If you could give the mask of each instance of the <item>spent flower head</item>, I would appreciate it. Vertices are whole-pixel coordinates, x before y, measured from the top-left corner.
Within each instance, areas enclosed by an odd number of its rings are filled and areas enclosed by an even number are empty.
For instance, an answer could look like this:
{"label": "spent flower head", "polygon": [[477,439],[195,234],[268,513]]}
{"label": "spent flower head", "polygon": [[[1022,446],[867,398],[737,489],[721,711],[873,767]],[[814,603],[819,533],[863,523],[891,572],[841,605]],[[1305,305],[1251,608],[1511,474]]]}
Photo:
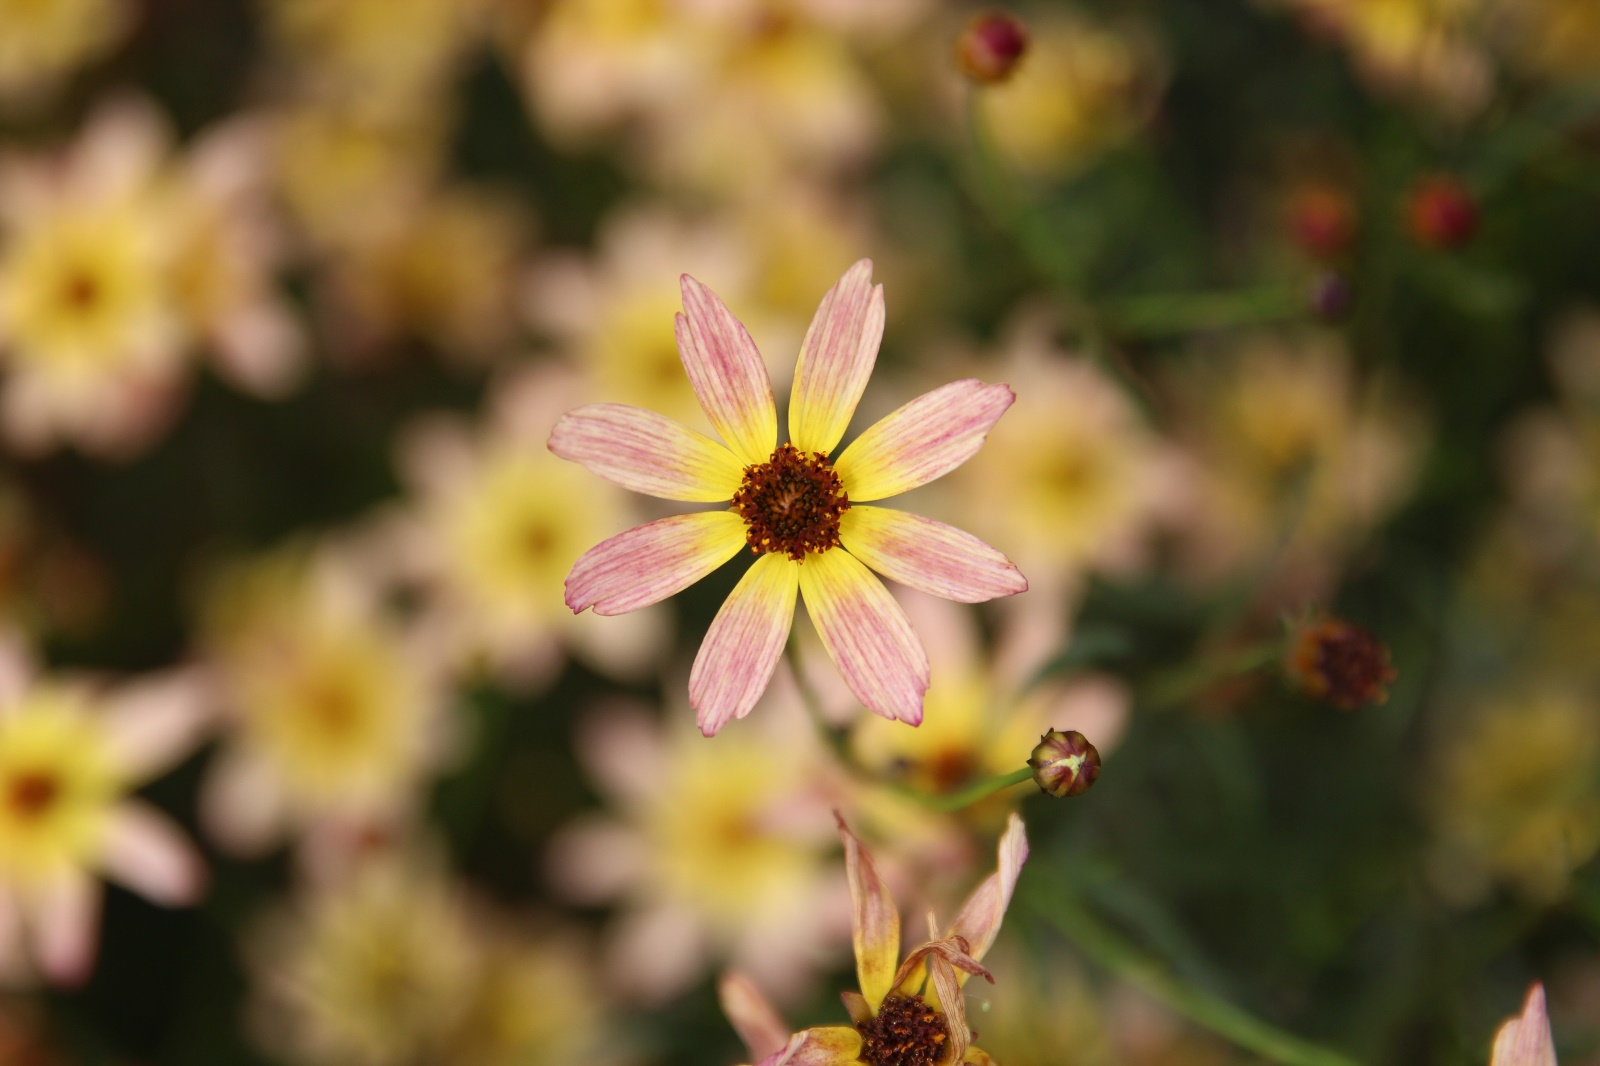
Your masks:
{"label": "spent flower head", "polygon": [[1015,397],[1009,387],[970,379],[953,382],[913,400],[869,428],[833,459],[875,362],[884,324],[883,287],[871,285],[871,261],[857,262],[825,296],[801,346],[789,411],[790,440],[776,447],[777,415],[767,370],[747,331],[715,294],[686,274],[681,280],[685,311],[677,317],[677,339],[684,370],[721,443],[654,412],[617,404],[592,404],[565,414],[550,436],[550,450],[636,492],[692,502],[732,501],[727,509],[677,515],[627,530],[583,554],[566,580],[566,601],[572,611],[616,615],[660,601],[712,572],[745,547],[758,556],[714,619],[693,666],[688,690],[702,731],[709,736],[750,711],[765,688],[789,635],[797,595],[801,596],[830,656],[861,703],[883,716],[918,725],[930,676],[927,656],[901,609],[869,568],[932,595],[974,603],[1026,590],[1027,582],[1006,556],[969,534],[927,518],[865,504],[924,485],[967,461]]}

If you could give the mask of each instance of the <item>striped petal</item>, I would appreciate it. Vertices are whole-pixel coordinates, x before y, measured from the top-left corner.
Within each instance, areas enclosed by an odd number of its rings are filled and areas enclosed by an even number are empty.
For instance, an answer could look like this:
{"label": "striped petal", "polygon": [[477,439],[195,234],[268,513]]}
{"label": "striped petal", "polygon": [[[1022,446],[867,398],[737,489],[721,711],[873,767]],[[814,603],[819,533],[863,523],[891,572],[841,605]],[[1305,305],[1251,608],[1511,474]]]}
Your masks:
{"label": "striped petal", "polygon": [[559,419],[550,436],[548,446],[559,457],[580,463],[592,472],[633,491],[662,498],[694,502],[728,501],[742,482],[743,466],[726,446],[662,414],[622,404],[592,404],[568,412]]}
{"label": "striped petal", "polygon": [[1542,984],[1535,984],[1529,991],[1521,1015],[1505,1022],[1497,1033],[1493,1047],[1491,1066],[1557,1066],[1553,1038],[1547,1013],[1544,990]]}
{"label": "striped petal", "polygon": [[950,935],[964,938],[969,946],[968,951],[972,959],[981,960],[996,938],[1020,873],[1029,853],[1024,825],[1019,816],[1011,812],[1006,830],[999,843],[997,870],[974,890],[951,927]]}
{"label": "striped petal", "polygon": [[1027,591],[1027,581],[1009,559],[980,539],[953,527],[918,515],[872,506],[853,506],[840,517],[840,543],[850,554],[885,576],[923,592],[964,603],[975,603]]}
{"label": "striped petal", "polygon": [[676,334],[681,358],[695,393],[714,428],[745,465],[767,462],[776,444],[777,420],[770,379],[757,349],[747,330],[711,290],[686,274],[680,278],[684,311],[676,317]]}
{"label": "striped petal", "polygon": [[852,1027],[835,1026],[812,1028],[793,1035],[786,1046],[760,1062],[757,1066],[858,1066],[862,1043],[860,1033]]}
{"label": "striped petal", "polygon": [[972,1036],[966,1019],[965,1002],[955,969],[948,960],[937,954],[931,954],[927,960],[930,983],[939,1008],[944,1013],[950,1034],[951,1049],[949,1053],[951,1062],[962,1062]]}
{"label": "striped petal", "polygon": [[805,336],[796,367],[789,412],[789,439],[802,451],[830,454],[843,436],[872,371],[883,335],[885,314],[883,288],[871,284],[872,261],[864,259],[853,265],[824,297]]}
{"label": "striped petal", "polygon": [[697,724],[705,736],[714,736],[729,720],[746,716],[765,690],[790,632],[799,580],[797,564],[780,554],[770,553],[760,556],[729,594],[704,638],[691,671],[689,686],[690,701],[697,713]]}
{"label": "striped petal", "polygon": [[898,910],[887,886],[878,875],[870,854],[836,813],[839,835],[845,850],[847,876],[852,902],[852,936],[861,994],[874,1014],[892,988],[898,961],[900,926]]}
{"label": "striped petal", "polygon": [[728,510],[672,516],[632,528],[595,546],[576,561],[566,581],[566,604],[577,614],[590,607],[599,615],[616,615],[653,604],[686,588],[733,557],[745,541],[745,525],[739,517]]}
{"label": "striped petal", "polygon": [[929,685],[930,669],[926,654],[901,608],[881,583],[863,564],[841,549],[808,555],[800,566],[800,589],[808,612],[829,655],[854,694],[873,712],[914,725],[921,723],[923,697]]}
{"label": "striped petal", "polygon": [[1016,399],[1008,385],[988,385],[972,378],[950,383],[915,399],[872,425],[845,449],[834,466],[852,502],[868,501],[896,495],[927,483],[957,468],[980,449],[988,431]]}

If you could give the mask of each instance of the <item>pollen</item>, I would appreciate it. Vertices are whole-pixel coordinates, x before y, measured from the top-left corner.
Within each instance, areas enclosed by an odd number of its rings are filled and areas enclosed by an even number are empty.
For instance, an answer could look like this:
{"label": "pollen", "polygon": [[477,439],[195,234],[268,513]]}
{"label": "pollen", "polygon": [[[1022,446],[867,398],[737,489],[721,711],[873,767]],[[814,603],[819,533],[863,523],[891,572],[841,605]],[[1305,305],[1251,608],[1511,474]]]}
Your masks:
{"label": "pollen", "polygon": [[731,500],[731,507],[747,523],[747,543],[754,554],[781,553],[798,562],[808,553],[817,553],[839,546],[840,515],[851,506],[838,475],[823,453],[801,451],[787,442],[774,451],[768,462],[746,467],[742,484]]}
{"label": "pollen", "polygon": [[921,996],[892,994],[885,998],[876,1015],[857,1026],[862,1036],[861,1061],[871,1066],[934,1066],[944,1056],[950,1036],[949,1027],[943,1015],[928,1005]]}

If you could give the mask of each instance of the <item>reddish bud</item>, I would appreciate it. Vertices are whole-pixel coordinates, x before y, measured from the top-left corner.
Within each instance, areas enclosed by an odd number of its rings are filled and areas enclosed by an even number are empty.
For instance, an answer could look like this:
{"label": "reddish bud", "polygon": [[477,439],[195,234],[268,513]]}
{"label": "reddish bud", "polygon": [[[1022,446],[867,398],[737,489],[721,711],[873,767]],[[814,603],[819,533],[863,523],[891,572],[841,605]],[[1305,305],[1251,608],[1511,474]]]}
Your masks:
{"label": "reddish bud", "polygon": [[1043,792],[1056,798],[1076,796],[1086,791],[1094,784],[1100,771],[1101,759],[1097,750],[1082,733],[1073,730],[1063,731],[1052,729],[1043,735],[1027,763],[1034,770],[1033,779]]}
{"label": "reddish bud", "polygon": [[1479,213],[1476,201],[1466,186],[1447,173],[1424,176],[1411,189],[1405,207],[1405,220],[1410,233],[1417,242],[1427,247],[1447,250],[1461,247],[1471,239],[1478,225]]}
{"label": "reddish bud", "polygon": [[979,84],[994,84],[1007,80],[1015,70],[1027,48],[1028,40],[1023,26],[1015,18],[1000,12],[987,12],[975,16],[957,41],[956,56],[961,70],[971,80]]}
{"label": "reddish bud", "polygon": [[1308,185],[1297,190],[1291,197],[1289,205],[1289,225],[1295,243],[1310,255],[1321,260],[1335,260],[1348,250],[1355,236],[1357,225],[1357,210],[1351,197],[1341,189],[1325,185]]}
{"label": "reddish bud", "polygon": [[1319,618],[1304,623],[1294,638],[1285,667],[1290,678],[1308,695],[1326,701],[1343,710],[1352,711],[1364,705],[1386,702],[1387,687],[1397,676],[1387,648],[1365,629],[1335,618]]}

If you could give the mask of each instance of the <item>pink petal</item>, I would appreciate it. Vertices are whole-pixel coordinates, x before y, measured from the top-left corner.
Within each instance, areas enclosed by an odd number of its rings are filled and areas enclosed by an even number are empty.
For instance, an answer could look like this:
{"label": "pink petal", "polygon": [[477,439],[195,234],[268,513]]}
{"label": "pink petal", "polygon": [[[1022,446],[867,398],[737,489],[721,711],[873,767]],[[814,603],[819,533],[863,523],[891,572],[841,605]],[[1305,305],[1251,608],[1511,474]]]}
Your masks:
{"label": "pink petal", "polygon": [[714,736],[729,720],[746,716],[766,689],[791,629],[801,568],[782,554],[762,554],[730,593],[703,640],[690,674],[689,691],[691,705],[697,711],[697,723],[705,736]]}
{"label": "pink petal", "polygon": [[622,404],[595,404],[581,407],[562,416],[551,433],[548,446],[559,457],[583,464],[587,469],[630,490],[662,498],[698,502],[728,501],[738,489],[743,476],[743,466],[727,447],[661,414]]}
{"label": "pink petal", "polygon": [[731,511],[712,511],[673,516],[630,529],[607,540],[586,552],[574,565],[566,581],[566,605],[578,614],[591,606],[598,615],[620,614],[652,604],[679,592],[727,562],[745,542],[745,524]]}
{"label": "pink petal", "polygon": [[1557,1066],[1553,1038],[1547,1013],[1543,984],[1536,984],[1529,990],[1521,1016],[1505,1021],[1496,1036],[1490,1066]]}
{"label": "pink petal", "polygon": [[743,1040],[752,1057],[759,1059],[784,1050],[790,1039],[791,1031],[755,984],[742,973],[730,971],[723,975],[718,984],[719,1001],[724,1014]]}
{"label": "pink petal", "polygon": [[75,872],[56,881],[40,896],[32,913],[34,948],[43,972],[52,983],[69,987],[81,985],[88,977],[93,967],[98,933],[103,891],[99,882],[85,874]]}
{"label": "pink petal", "polygon": [[888,577],[923,592],[964,603],[981,602],[1026,591],[1028,582],[1010,560],[980,539],[954,527],[914,514],[865,505],[851,507],[841,516],[840,541],[847,551],[871,568]]}
{"label": "pink petal", "polygon": [[103,721],[123,771],[132,781],[141,782],[172,767],[198,747],[213,723],[213,711],[217,695],[209,674],[197,668],[171,672],[152,679],[132,682],[117,690],[109,701]]}
{"label": "pink petal", "polygon": [[201,788],[199,816],[206,835],[230,854],[244,858],[258,858],[282,837],[288,819],[287,798],[281,781],[273,765],[261,756],[234,747],[226,750],[209,766]]}
{"label": "pink petal", "polygon": [[872,425],[845,449],[834,466],[852,502],[874,500],[896,495],[927,483],[957,468],[979,450],[989,430],[1015,399],[1012,390],[1005,384],[987,385],[973,378],[950,383],[915,399]]}
{"label": "pink petal", "polygon": [[922,700],[930,682],[929,660],[902,610],[875,576],[845,550],[831,550],[807,556],[800,566],[800,589],[808,612],[829,655],[850,688],[866,707],[881,715],[915,725],[922,721]]}
{"label": "pink petal", "polygon": [[836,1026],[809,1029],[793,1035],[785,1047],[760,1062],[757,1066],[854,1066],[858,1064],[862,1045],[860,1033],[852,1027]]}
{"label": "pink petal", "polygon": [[883,334],[885,310],[882,285],[871,285],[872,262],[865,258],[853,265],[824,297],[805,336],[796,367],[789,412],[789,438],[801,451],[831,453],[843,436],[871,374]]}
{"label": "pink petal", "polygon": [[837,816],[839,836],[845,849],[847,875],[852,901],[852,935],[861,993],[872,1011],[876,1012],[891,989],[898,961],[900,925],[898,910],[887,886],[878,875],[870,854],[848,828],[842,817]]}
{"label": "pink petal", "polygon": [[702,977],[711,945],[704,922],[695,911],[681,904],[656,902],[625,912],[612,924],[612,939],[608,947],[606,963],[612,979],[623,993],[654,1005],[662,1004],[682,994]]}
{"label": "pink petal", "polygon": [[208,880],[203,860],[175,823],[149,804],[136,800],[127,800],[117,806],[112,813],[104,841],[103,861],[108,876],[154,902],[171,907],[191,905],[202,896]]}
{"label": "pink petal", "polygon": [[969,945],[969,955],[979,961],[993,944],[1014,891],[1016,882],[1029,853],[1023,821],[1013,811],[1009,817],[1007,828],[999,843],[997,870],[974,890],[951,927],[950,935],[963,937]]}
{"label": "pink petal", "polygon": [[776,444],[777,420],[771,385],[763,361],[747,330],[712,291],[685,273],[680,279],[684,311],[676,317],[676,332],[681,359],[695,393],[714,428],[745,465],[767,462]]}

